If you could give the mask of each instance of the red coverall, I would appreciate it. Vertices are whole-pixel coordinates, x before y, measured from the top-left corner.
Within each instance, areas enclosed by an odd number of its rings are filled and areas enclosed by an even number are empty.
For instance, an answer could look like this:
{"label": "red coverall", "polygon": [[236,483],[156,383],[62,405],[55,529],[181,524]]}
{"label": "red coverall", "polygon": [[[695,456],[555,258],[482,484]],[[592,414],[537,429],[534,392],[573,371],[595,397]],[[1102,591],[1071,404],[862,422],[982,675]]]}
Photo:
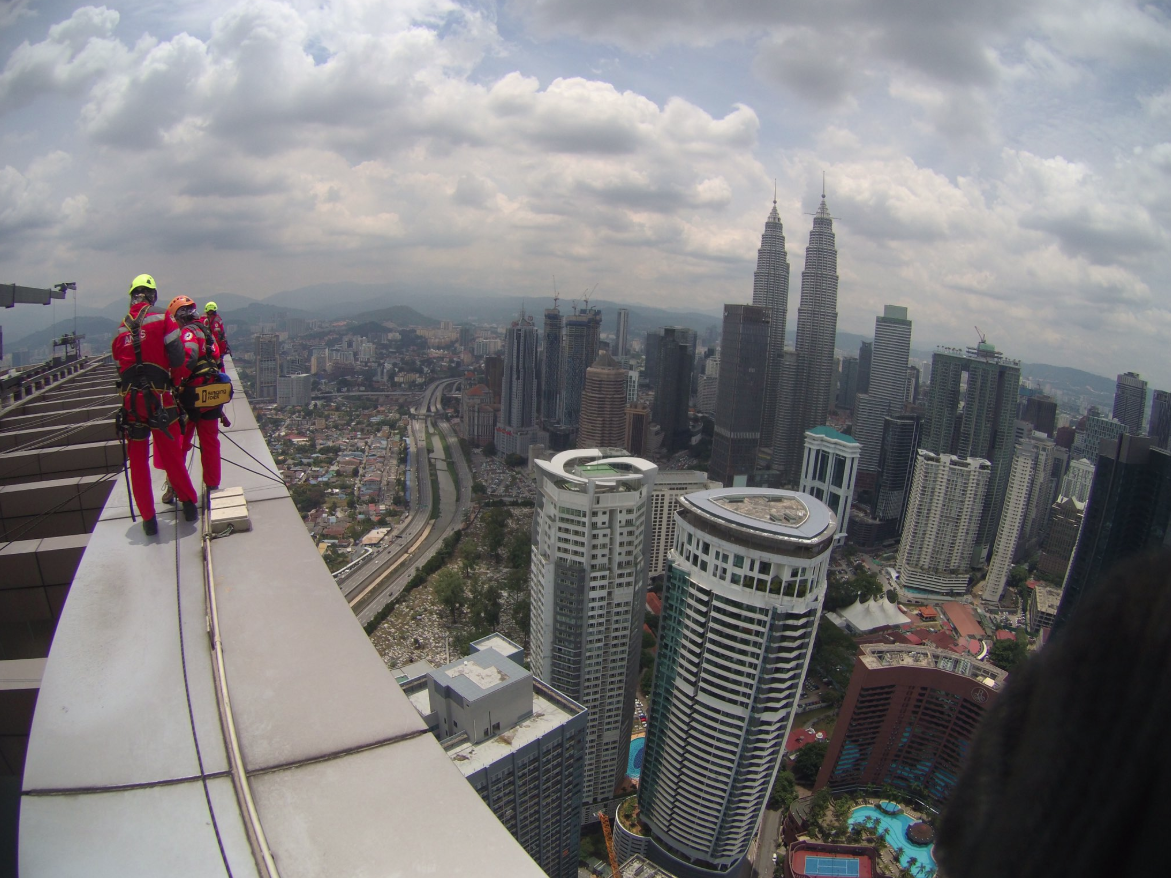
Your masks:
{"label": "red coverall", "polygon": [[[179,397],[188,417],[183,437],[183,455],[187,454],[193,446],[194,435],[198,432],[204,484],[210,489],[218,488],[221,480],[221,463],[219,434],[219,418],[223,406],[201,409],[194,406],[194,387],[206,383],[214,383],[216,379],[210,376],[191,376],[200,358],[207,358],[217,365],[221,358],[219,347],[213,338],[208,349],[208,339],[202,328],[190,324],[183,328],[181,336],[184,349],[184,363],[171,371],[172,378],[176,386],[182,388]],[[198,319],[193,323],[203,323]]]}
{"label": "red coverall", "polygon": [[[123,323],[112,342],[112,353],[122,378],[123,406],[132,433],[127,443],[132,489],[135,502],[143,519],[155,518],[155,508],[149,464],[149,439],[153,437],[156,460],[165,471],[179,501],[197,502],[197,495],[183,461],[182,438],[177,420],[171,422],[167,428],[146,428],[149,409],[178,411],[169,386],[168,366],[182,362],[182,343],[179,329],[172,317],[162,312],[150,311],[141,324],[141,351],[143,370],[151,385],[148,389],[138,390],[130,388],[138,368],[130,330]],[[131,307],[129,317],[135,320],[149,305],[145,302],[136,302]]]}
{"label": "red coverall", "polygon": [[219,351],[219,361],[222,367],[222,358],[231,353],[230,348],[226,339],[226,330],[224,322],[217,312],[210,312],[202,319],[206,326],[210,329]]}

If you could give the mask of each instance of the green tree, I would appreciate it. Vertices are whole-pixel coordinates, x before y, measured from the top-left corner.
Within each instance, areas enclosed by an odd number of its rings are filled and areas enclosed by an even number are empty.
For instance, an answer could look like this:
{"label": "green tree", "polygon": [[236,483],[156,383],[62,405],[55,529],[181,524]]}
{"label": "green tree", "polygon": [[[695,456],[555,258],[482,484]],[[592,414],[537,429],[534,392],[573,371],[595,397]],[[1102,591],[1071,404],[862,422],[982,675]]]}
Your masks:
{"label": "green tree", "polygon": [[644,630],[642,634],[642,648],[645,650],[653,650],[657,643],[655,636],[651,633]]}
{"label": "green tree", "polygon": [[767,807],[771,810],[785,811],[797,798],[796,779],[792,772],[787,770],[782,770],[778,773],[769,798]]}
{"label": "green tree", "polygon": [[653,682],[653,668],[646,668],[641,670],[640,679],[640,688],[643,695],[649,697],[651,693]]}
{"label": "green tree", "polygon": [[433,586],[435,596],[442,606],[447,609],[454,621],[461,606],[466,605],[467,595],[464,580],[453,570],[448,568],[438,572],[435,576]]}
{"label": "green tree", "polygon": [[526,649],[527,649],[531,623],[531,602],[530,595],[525,591],[513,604],[510,611],[510,616],[514,624],[521,633]]}
{"label": "green tree", "polygon": [[483,447],[482,451],[485,456],[492,457],[497,454],[497,449],[493,442],[489,442]]}
{"label": "green tree", "polygon": [[1027,645],[1015,639],[1008,640],[996,640],[991,647],[989,658],[992,663],[1005,670],[1011,672],[1021,665],[1027,659]]}
{"label": "green tree", "polygon": [[504,580],[504,587],[506,591],[512,594],[517,595],[528,592],[529,584],[529,577],[527,571],[520,569],[514,569],[509,571]]}
{"label": "green tree", "polygon": [[654,667],[655,659],[655,655],[653,651],[649,649],[643,649],[640,654],[640,670],[652,669]]}
{"label": "green tree", "polygon": [[494,582],[482,583],[474,583],[471,591],[469,605],[472,626],[478,630],[486,629],[489,633],[498,627],[502,609],[502,594],[498,586]]}
{"label": "green tree", "polygon": [[792,771],[796,779],[805,786],[810,786],[815,782],[828,748],[828,742],[818,741],[806,745],[797,752]]}
{"label": "green tree", "polygon": [[814,794],[810,804],[810,818],[813,823],[820,823],[822,819],[825,815],[832,803],[832,797],[828,787],[823,787]]}
{"label": "green tree", "polygon": [[1011,568],[1008,578],[1008,583],[1010,587],[1015,589],[1027,582],[1029,578],[1028,568],[1024,565],[1017,565]]}
{"label": "green tree", "polygon": [[506,508],[498,507],[489,510],[483,515],[485,548],[494,559],[498,559],[500,550],[506,538],[508,526],[511,518]]}
{"label": "green tree", "polygon": [[325,493],[323,488],[317,485],[306,485],[296,484],[290,490],[290,494],[298,511],[304,514],[320,506],[325,498]]}
{"label": "green tree", "polygon": [[522,530],[515,531],[509,540],[506,555],[509,566],[515,569],[528,569],[531,563],[531,553],[532,545],[530,536]]}
{"label": "green tree", "polygon": [[465,578],[470,577],[479,559],[479,548],[473,541],[469,540],[462,543],[458,551],[458,558],[461,572]]}
{"label": "green tree", "polygon": [[657,614],[652,613],[648,611],[645,615],[644,620],[645,624],[649,627],[656,637],[658,636],[661,617]]}

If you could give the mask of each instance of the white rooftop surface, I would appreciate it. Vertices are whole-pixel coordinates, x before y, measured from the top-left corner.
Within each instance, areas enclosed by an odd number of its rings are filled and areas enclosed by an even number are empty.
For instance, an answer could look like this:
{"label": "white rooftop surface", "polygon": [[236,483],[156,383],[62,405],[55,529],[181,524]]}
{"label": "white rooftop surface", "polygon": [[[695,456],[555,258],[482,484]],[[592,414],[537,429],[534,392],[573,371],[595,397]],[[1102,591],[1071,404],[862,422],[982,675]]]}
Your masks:
{"label": "white rooftop surface", "polygon": [[[479,875],[538,876],[544,875],[453,767],[378,656],[320,559],[279,477],[244,396],[239,392],[227,410],[233,426],[221,440],[224,485],[243,487],[254,529],[211,542],[226,681],[243,767],[279,876],[459,875],[474,861]],[[29,742],[20,817],[20,873],[23,877],[260,875],[231,776],[212,670],[212,653],[207,627],[200,527],[159,503],[159,536],[149,539],[129,517],[124,484],[113,491],[80,563],[47,660]],[[458,813],[462,831],[454,838],[441,829]],[[196,453],[189,466],[197,486],[202,475]],[[158,497],[163,475],[153,469]]]}
{"label": "white rooftop surface", "polygon": [[849,606],[838,610],[839,614],[850,622],[856,630],[864,632],[884,627],[901,626],[913,623],[911,619],[901,613],[895,604],[890,603],[884,596],[864,603],[857,601]]}
{"label": "white rooftop surface", "polygon": [[475,645],[482,650],[487,649],[494,649],[503,656],[506,656],[518,649],[518,645],[514,643],[507,638],[499,634],[493,634],[475,642]]}
{"label": "white rooftop surface", "polygon": [[452,677],[461,676],[473,683],[481,689],[486,690],[508,681],[510,677],[499,668],[488,665],[484,665],[477,661],[473,655],[459,661],[458,664],[445,666],[442,671]]}
{"label": "white rooftop surface", "polygon": [[574,716],[537,692],[533,692],[533,715],[515,726],[478,744],[465,743],[449,750],[447,754],[464,775],[469,775],[495,762],[511,752],[536,740],[553,729],[569,721]]}
{"label": "white rooftop surface", "polygon": [[685,494],[686,501],[713,518],[738,526],[784,539],[811,541],[822,537],[836,526],[836,518],[828,506],[810,495],[792,491],[762,488],[718,488]]}

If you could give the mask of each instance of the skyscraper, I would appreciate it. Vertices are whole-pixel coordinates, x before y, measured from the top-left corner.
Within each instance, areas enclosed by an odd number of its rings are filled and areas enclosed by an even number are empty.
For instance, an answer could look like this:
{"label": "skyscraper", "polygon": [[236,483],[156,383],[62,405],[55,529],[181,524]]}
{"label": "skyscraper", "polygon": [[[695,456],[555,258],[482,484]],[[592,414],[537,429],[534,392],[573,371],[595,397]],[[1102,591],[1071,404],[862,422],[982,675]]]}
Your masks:
{"label": "skyscraper", "polygon": [[1056,425],[1057,402],[1048,396],[1039,394],[1028,397],[1025,402],[1022,419],[1032,424],[1035,430],[1052,437],[1055,431]]}
{"label": "skyscraper", "polygon": [[858,388],[859,366],[858,358],[854,356],[842,356],[840,363],[837,400],[837,408],[842,411],[853,411]]}
{"label": "skyscraper", "polygon": [[[838,285],[836,239],[823,191],[819,207],[815,215],[805,256],[796,334],[797,370],[794,399],[788,426],[780,419],[774,431],[774,446],[778,440],[790,443],[792,448],[801,448],[806,430],[825,424],[831,402],[836,334]],[[786,457],[791,460],[789,471],[782,474],[788,482],[796,482],[800,467],[792,451]],[[899,383],[900,401],[905,383],[905,361]]]}
{"label": "skyscraper", "polygon": [[821,502],[805,494],[757,488],[705,490],[680,497],[675,539],[667,570],[658,653],[639,796],[642,819],[650,830],[649,858],[678,876],[738,874],[768,797],[800,697],[825,594],[827,571],[835,527],[831,513]]}
{"label": "skyscraper", "polygon": [[581,407],[581,395],[584,388],[586,370],[595,360],[599,351],[599,337],[602,317],[599,309],[587,307],[565,318],[562,340],[561,386],[559,404],[560,424],[575,429],[579,422]]}
{"label": "skyscraper", "polygon": [[1015,556],[1031,493],[1035,459],[1026,448],[1018,446],[1013,458],[1005,499],[1005,506],[995,541],[982,596],[985,602],[996,603],[1000,601]]}
{"label": "skyscraper", "polygon": [[859,368],[857,388],[857,393],[867,393],[869,390],[872,362],[873,342],[864,340],[860,342],[859,355]]}
{"label": "skyscraper", "polygon": [[1149,434],[1153,440],[1156,447],[1171,451],[1171,392],[1156,389],[1153,393],[1149,430]]}
{"label": "skyscraper", "polygon": [[[975,566],[983,565],[998,528],[1013,455],[1020,370],[1020,362],[1004,358],[992,345],[983,339],[976,347],[963,351],[942,348],[933,355],[930,379],[931,389],[921,441],[923,449],[936,453],[984,459],[991,464],[990,481],[983,502],[971,563]],[[961,389],[965,374],[967,378],[966,388]]]}
{"label": "skyscraper", "polygon": [[681,471],[661,470],[657,475],[651,495],[649,525],[651,532],[648,572],[652,578],[665,572],[668,556],[675,541],[676,519],[679,498],[686,494],[719,487],[718,483],[709,480],[703,472],[685,470]]}
{"label": "skyscraper", "polygon": [[1048,528],[1041,545],[1041,550],[1037,566],[1038,571],[1063,581],[1067,571],[1077,540],[1084,514],[1085,504],[1070,497],[1061,497],[1053,506],[1050,514]]}
{"label": "skyscraper", "polygon": [[628,355],[629,310],[624,308],[617,311],[617,319],[615,353],[617,359],[622,360]]}
{"label": "skyscraper", "polygon": [[911,343],[912,326],[905,307],[885,305],[883,315],[875,319],[875,334],[872,350],[869,389],[856,397],[853,434],[862,446],[859,467],[862,472],[876,473],[879,463],[884,418],[902,412],[906,394],[906,382]]}
{"label": "skyscraper", "polygon": [[659,348],[663,335],[663,330],[661,329],[651,330],[646,333],[644,344],[644,365],[643,376],[651,387],[656,386],[659,357]]}
{"label": "skyscraper", "polygon": [[860,450],[857,440],[827,426],[819,426],[806,431],[800,481],[800,492],[811,495],[826,504],[837,518],[834,544],[839,546],[845,543],[853,492],[857,475]]}
{"label": "skyscraper", "polygon": [[1007,673],[994,665],[923,645],[867,644],[860,648],[834,731],[814,788],[848,789],[888,785],[927,799],[938,809],[948,799],[961,772],[976,729],[1007,681]]}
{"label": "skyscraper", "polygon": [[692,371],[695,357],[695,331],[681,327],[664,327],[658,349],[657,381],[653,384],[655,393],[652,409],[652,419],[662,427],[664,438],[664,448],[671,453],[687,448],[690,442],[689,407]]}
{"label": "skyscraper", "polygon": [[542,370],[540,415],[546,425],[557,422],[559,414],[559,398],[561,383],[561,371],[563,322],[561,312],[556,306],[545,310],[542,343]]}
{"label": "skyscraper", "polygon": [[[874,488],[873,517],[879,521],[901,520],[904,512],[913,474],[913,468],[921,427],[921,418],[913,413],[884,418],[883,429],[877,476]],[[897,530],[901,532],[901,523]]]}
{"label": "skyscraper", "polygon": [[625,408],[625,432],[622,447],[630,454],[636,456],[643,456],[649,453],[649,438],[651,418],[649,409],[645,403],[634,402]]}
{"label": "skyscraper", "polygon": [[1060,492],[1061,496],[1073,498],[1084,505],[1088,500],[1094,477],[1095,465],[1085,458],[1078,458],[1072,460],[1063,480]]}
{"label": "skyscraper", "polygon": [[1071,452],[1071,458],[1084,458],[1091,464],[1096,464],[1101,443],[1104,439],[1112,441],[1118,436],[1129,431],[1127,424],[1115,418],[1109,419],[1093,415],[1085,417],[1084,428],[1078,430]]}
{"label": "skyscraper", "polygon": [[1099,454],[1078,540],[1070,565],[1054,629],[1062,627],[1086,596],[1094,590],[1116,564],[1143,551],[1165,545],[1171,520],[1171,453],[1152,446],[1151,438],[1124,434],[1118,436],[1111,447]]}
{"label": "skyscraper", "polygon": [[280,373],[280,335],[269,333],[259,333],[254,338],[254,350],[256,362],[256,390],[255,397],[258,402],[276,402],[278,397],[278,380]]}
{"label": "skyscraper", "polygon": [[781,398],[782,366],[785,343],[790,268],[785,247],[785,238],[774,195],[773,206],[767,218],[758,253],[757,266],[754,275],[752,304],[765,310],[768,315],[768,330],[767,353],[764,358],[766,377],[763,392],[759,447],[770,450],[773,444],[773,433]]}
{"label": "skyscraper", "polygon": [[613,448],[622,447],[626,437],[626,370],[608,353],[601,353],[587,372],[583,394],[577,448]]}
{"label": "skyscraper", "polygon": [[537,331],[532,318],[525,315],[522,309],[519,319],[506,330],[502,384],[501,410],[497,425],[495,445],[503,453],[525,454],[535,434],[537,398]]}
{"label": "skyscraper", "polygon": [[629,457],[607,458],[597,450],[562,451],[549,461],[534,460],[537,488],[530,581],[531,603],[530,666],[535,676],[589,709],[585,750],[583,818],[588,818],[600,803],[610,798],[626,772],[639,661],[647,583],[647,556],[650,534],[645,517],[658,468],[643,459]]}
{"label": "skyscraper", "polygon": [[757,305],[724,305],[719,384],[712,449],[708,476],[726,486],[745,486],[755,472],[757,452],[760,442],[762,419],[761,415],[766,389],[770,323],[768,310]]}
{"label": "skyscraper", "polygon": [[977,537],[981,512],[991,476],[991,463],[980,458],[962,458],[921,449],[917,455],[897,561],[900,585],[920,592],[963,595],[967,590],[972,549]]}
{"label": "skyscraper", "polygon": [[1126,425],[1127,432],[1134,434],[1141,434],[1146,405],[1147,382],[1134,372],[1126,372],[1117,376],[1112,417]]}

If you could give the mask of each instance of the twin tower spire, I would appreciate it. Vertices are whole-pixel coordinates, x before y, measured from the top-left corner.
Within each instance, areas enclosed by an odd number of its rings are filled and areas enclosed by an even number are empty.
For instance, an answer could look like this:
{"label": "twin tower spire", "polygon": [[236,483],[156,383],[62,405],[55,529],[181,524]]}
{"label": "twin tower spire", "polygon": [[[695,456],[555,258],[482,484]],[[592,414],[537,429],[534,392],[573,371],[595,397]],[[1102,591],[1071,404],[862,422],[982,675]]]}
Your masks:
{"label": "twin tower spire", "polygon": [[[751,316],[768,323],[765,362],[730,363],[722,354],[720,398],[732,397],[727,406],[729,423],[722,425],[717,404],[716,435],[727,434],[728,442],[714,442],[711,477],[728,484],[796,485],[805,430],[824,424],[830,403],[836,336],[838,279],[836,243],[831,215],[826,204],[824,178],[821,201],[814,218],[805,257],[797,319],[795,348],[787,347],[790,270],[782,221],[778,211],[775,187],[772,208],[766,220],[754,275],[752,305],[765,313],[750,315],[725,308],[725,334],[742,332],[742,327],[728,327],[729,315],[739,322]],[[742,390],[762,383],[764,394],[757,394],[759,414],[743,412],[744,398]],[[734,444],[742,448],[731,455],[739,461],[717,461],[717,452]],[[758,436],[745,436],[746,414],[759,423]],[[742,443],[755,439],[756,455],[744,455]],[[747,351],[754,348],[737,340],[728,348]],[[725,374],[731,386],[742,382],[745,388],[725,387]],[[763,366],[763,382],[756,371]],[[733,407],[736,424],[731,423]],[[755,462],[745,466],[746,458]]]}

